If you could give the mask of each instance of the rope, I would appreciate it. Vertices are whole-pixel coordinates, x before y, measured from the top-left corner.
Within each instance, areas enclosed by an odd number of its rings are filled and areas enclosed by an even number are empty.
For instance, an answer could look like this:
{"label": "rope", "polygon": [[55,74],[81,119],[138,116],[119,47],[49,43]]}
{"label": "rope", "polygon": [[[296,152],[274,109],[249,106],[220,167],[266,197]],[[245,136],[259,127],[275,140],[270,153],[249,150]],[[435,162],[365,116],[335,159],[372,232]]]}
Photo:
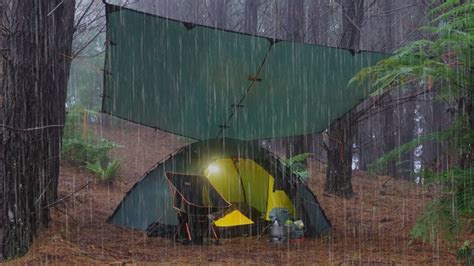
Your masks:
{"label": "rope", "polygon": [[64,197],[59,199],[54,202],[42,207],[43,208],[49,208],[58,204],[68,199],[76,194],[82,190],[87,187],[92,183],[90,181],[88,182],[79,188],[75,190],[75,191]]}
{"label": "rope", "polygon": [[237,104],[233,105],[233,110],[229,116],[225,121],[216,137],[219,137],[227,127],[227,123],[232,119],[236,112],[238,107],[242,104],[245,99],[249,94],[255,83],[261,81],[258,77],[260,74],[273,46],[273,42],[269,47],[269,48],[258,69],[257,70],[256,75],[250,80],[252,81],[248,88],[245,91],[241,98]]}
{"label": "rope", "polygon": [[60,7],[63,3],[63,1],[61,1],[58,5],[51,10],[47,15],[48,17],[53,13],[54,13],[55,10]]}
{"label": "rope", "polygon": [[0,124],[0,127],[3,128],[13,131],[20,132],[32,132],[32,131],[48,129],[53,128],[62,128],[65,126],[63,125],[50,125],[38,127],[28,128],[17,128],[3,124]]}

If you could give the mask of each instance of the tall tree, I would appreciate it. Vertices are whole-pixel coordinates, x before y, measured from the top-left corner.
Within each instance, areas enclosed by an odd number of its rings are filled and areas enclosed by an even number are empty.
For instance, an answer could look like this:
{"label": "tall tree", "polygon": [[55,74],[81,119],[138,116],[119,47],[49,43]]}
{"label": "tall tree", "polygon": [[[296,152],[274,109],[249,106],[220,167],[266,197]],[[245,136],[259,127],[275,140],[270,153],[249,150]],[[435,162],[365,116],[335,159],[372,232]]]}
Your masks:
{"label": "tall tree", "polygon": [[258,27],[257,29],[258,23],[258,12],[259,0],[245,0],[244,11],[244,32],[256,35],[257,33]]}
{"label": "tall tree", "polygon": [[381,60],[376,66],[361,70],[353,80],[361,84],[370,80],[379,93],[388,90],[393,86],[406,86],[410,91],[417,87],[411,84],[433,84],[439,86],[442,97],[446,101],[456,102],[458,107],[454,112],[457,116],[451,126],[444,130],[422,135],[416,132],[416,138],[402,145],[398,148],[381,157],[376,163],[380,167],[384,167],[387,161],[400,159],[401,155],[411,152],[426,142],[432,141],[445,142],[449,145],[449,150],[454,159],[445,171],[440,171],[436,168],[432,169],[424,169],[422,176],[426,184],[436,184],[438,188],[443,190],[439,198],[434,199],[428,206],[424,214],[417,222],[411,233],[412,237],[420,238],[426,241],[435,241],[439,234],[447,236],[451,239],[455,239],[455,235],[463,230],[463,223],[472,220],[474,212],[474,186],[473,179],[474,159],[474,129],[473,64],[473,55],[474,40],[471,35],[474,30],[472,19],[474,15],[472,2],[461,2],[457,0],[448,0],[433,9],[430,13],[433,21],[425,28],[433,34],[432,38],[419,40],[408,44],[397,52],[394,56]]}
{"label": "tall tree", "polygon": [[288,1],[287,20],[288,20],[287,27],[288,39],[297,42],[303,42],[305,33],[305,21],[304,0],[294,0]]}
{"label": "tall tree", "polygon": [[42,227],[47,225],[49,218],[48,206],[56,200],[58,183],[60,150],[65,113],[65,102],[70,63],[69,56],[72,52],[72,42],[75,4],[75,0],[50,0],[46,1],[28,0],[0,0],[1,44],[4,53],[1,61],[0,114],[1,126],[0,159],[0,260],[14,257],[25,253],[31,244],[34,234]]}
{"label": "tall tree", "polygon": [[214,26],[220,28],[225,28],[227,25],[227,7],[226,9],[227,4],[227,0],[225,0],[215,1],[215,0],[210,2],[210,8],[208,13],[210,18],[213,25]]}
{"label": "tall tree", "polygon": [[[332,193],[344,197],[352,197],[353,193],[351,180],[352,176],[352,164],[354,128],[356,120],[353,111],[350,111],[341,118],[332,123],[328,130],[328,142],[325,146],[327,154],[328,165],[326,171],[326,175],[325,192]],[[360,37],[360,28],[362,24],[364,16],[364,0],[359,0],[355,1],[349,0],[340,0],[339,2],[342,7],[342,24],[343,32],[339,46],[352,49],[354,54],[359,49]]]}
{"label": "tall tree", "polygon": [[[295,0],[287,2],[287,12],[286,35],[287,33],[286,39],[296,42],[303,42],[305,34],[305,17],[304,0]],[[304,152],[306,146],[305,143],[305,136],[293,136],[287,138],[286,158],[288,158],[294,155],[299,154]]]}
{"label": "tall tree", "polygon": [[[404,140],[413,135],[415,128],[409,128],[416,125],[410,119],[422,119],[428,115],[429,108],[422,107],[431,104],[423,97],[411,96],[413,91],[403,86],[392,88],[391,93],[386,93],[384,98],[376,108],[372,108],[364,117],[362,122],[357,124],[357,146],[361,169],[366,170],[365,166],[369,165],[385,153],[402,144]],[[422,1],[402,1],[395,7],[392,0],[381,0],[376,2],[368,1],[372,8],[366,8],[361,36],[361,48],[386,52],[392,52],[399,49],[405,42],[422,38],[427,34],[419,28],[428,23],[428,5]],[[411,177],[413,170],[415,157],[408,154],[399,159],[404,163],[389,162],[384,168],[379,170],[378,174],[385,174],[396,177]],[[414,113],[414,102],[420,106],[421,111],[415,118]],[[423,145],[423,160],[427,160],[428,151]],[[416,84],[417,90],[421,91],[425,89]],[[428,156],[429,161],[438,156],[434,155]],[[430,128],[426,127],[421,130],[432,132]]]}

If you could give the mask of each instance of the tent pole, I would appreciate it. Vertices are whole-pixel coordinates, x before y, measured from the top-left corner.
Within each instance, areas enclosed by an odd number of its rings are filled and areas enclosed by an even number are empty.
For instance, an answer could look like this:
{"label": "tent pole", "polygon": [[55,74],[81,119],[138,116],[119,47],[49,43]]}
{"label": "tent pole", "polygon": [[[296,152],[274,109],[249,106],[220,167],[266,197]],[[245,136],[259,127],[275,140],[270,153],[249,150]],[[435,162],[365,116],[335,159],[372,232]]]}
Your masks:
{"label": "tent pole", "polygon": [[232,160],[234,166],[239,177],[240,183],[241,185],[244,198],[244,203],[248,204],[246,196],[245,187],[243,183],[242,177],[240,173],[239,169],[236,164],[236,160],[239,160],[235,158],[230,159]]}
{"label": "tent pole", "polygon": [[[268,210],[268,207],[270,194],[269,190],[270,186],[270,173],[267,172],[267,184],[266,189],[267,195],[266,199],[265,212],[265,220],[267,216],[267,214],[272,210]],[[275,184],[275,179],[274,182]],[[273,188],[272,189],[273,191]]]}

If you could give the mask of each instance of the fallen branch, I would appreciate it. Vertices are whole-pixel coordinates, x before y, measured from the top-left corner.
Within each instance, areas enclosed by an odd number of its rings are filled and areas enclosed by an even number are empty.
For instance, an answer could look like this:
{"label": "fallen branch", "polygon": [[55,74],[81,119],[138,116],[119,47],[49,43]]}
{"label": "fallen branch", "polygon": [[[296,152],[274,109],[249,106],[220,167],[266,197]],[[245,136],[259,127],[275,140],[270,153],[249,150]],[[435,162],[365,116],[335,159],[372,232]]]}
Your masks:
{"label": "fallen branch", "polygon": [[263,228],[262,232],[257,238],[257,240],[261,240],[260,239],[272,225],[271,223],[269,224]]}
{"label": "fallen branch", "polygon": [[381,186],[384,187],[385,187],[388,182],[393,178],[391,177],[388,178],[388,179],[383,182]]}
{"label": "fallen branch", "polygon": [[62,210],[58,207],[57,206],[53,206],[54,209],[62,213],[67,216],[75,222],[76,220],[73,216]]}
{"label": "fallen branch", "polygon": [[49,208],[68,199],[73,196],[73,195],[77,193],[88,186],[91,182],[90,181],[85,184],[72,193],[54,202],[43,207],[44,208]]}

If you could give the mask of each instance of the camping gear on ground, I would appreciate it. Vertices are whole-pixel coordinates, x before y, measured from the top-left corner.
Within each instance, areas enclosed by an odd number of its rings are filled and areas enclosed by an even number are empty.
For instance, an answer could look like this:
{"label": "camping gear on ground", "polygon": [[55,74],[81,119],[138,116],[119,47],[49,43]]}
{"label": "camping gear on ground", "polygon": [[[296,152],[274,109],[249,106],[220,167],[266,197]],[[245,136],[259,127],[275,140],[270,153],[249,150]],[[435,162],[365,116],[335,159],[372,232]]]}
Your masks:
{"label": "camping gear on ground", "polygon": [[298,229],[295,224],[296,223],[290,222],[292,223],[286,223],[284,227],[285,228],[284,232],[287,239],[290,240],[296,239],[304,237],[304,232],[302,229]]}
{"label": "camping gear on ground", "polygon": [[300,241],[296,241],[296,240],[304,238],[304,230],[297,227],[293,221],[289,220],[283,225],[281,225],[276,218],[272,224],[272,226],[270,232],[270,238],[271,242],[279,244],[280,243],[285,243],[288,241],[291,243],[302,242]]}
{"label": "camping gear on ground", "polygon": [[213,221],[210,217],[214,218],[219,210],[228,208],[231,205],[223,199],[206,177],[198,175],[189,175],[169,172],[165,174],[172,188],[174,196],[173,207],[177,212],[180,225],[177,230],[178,239],[182,239],[185,244],[202,244],[205,236],[219,240],[219,238],[213,226]]}
{"label": "camping gear on ground", "polygon": [[291,220],[289,218],[288,210],[285,208],[273,208],[271,211],[269,216],[272,222],[272,226],[270,232],[270,240],[274,243],[280,243],[285,242],[288,240],[290,241],[304,237],[304,224],[300,219],[294,222]]}
{"label": "camping gear on ground", "polygon": [[[196,142],[183,147],[153,168],[129,190],[108,221],[110,223],[145,231],[150,235],[174,237],[179,228],[183,227],[186,221],[180,218],[173,205],[176,196],[174,190],[180,191],[187,205],[212,206],[211,211],[206,210],[206,214],[213,216],[212,223],[220,237],[250,235],[260,234],[266,226],[270,224],[270,212],[276,208],[286,208],[290,220],[300,219],[305,223],[304,234],[308,236],[316,236],[326,233],[331,226],[313,193],[307,186],[270,152],[260,147],[254,142],[239,141],[225,138]],[[167,175],[175,177],[174,188],[170,184]],[[183,178],[188,176],[194,177],[188,185]],[[210,191],[202,194],[204,186]],[[214,207],[218,207],[219,211],[214,212]],[[193,230],[205,230],[197,227]],[[214,194],[219,194],[223,201]],[[227,203],[232,204],[226,208]]]}
{"label": "camping gear on ground", "polygon": [[297,228],[297,229],[302,230],[304,228],[304,224],[303,221],[299,220],[295,221],[294,223]]}
{"label": "camping gear on ground", "polygon": [[153,14],[154,10],[150,8],[141,12],[125,7],[106,2],[106,15],[107,19],[103,101],[102,112],[143,125],[199,140],[209,139],[222,136],[243,140],[251,140],[301,135],[323,131],[334,121],[352,109],[375,90],[376,86],[365,86],[357,89],[347,85],[349,80],[364,67],[372,66],[390,54],[361,51],[294,42],[247,34],[170,19]]}
{"label": "camping gear on ground", "polygon": [[273,208],[270,212],[269,217],[272,222],[276,220],[281,225],[285,224],[289,219],[289,212],[287,208]]}
{"label": "camping gear on ground", "polygon": [[283,243],[286,239],[286,235],[284,231],[284,226],[279,224],[278,220],[274,220],[270,231],[270,238],[271,242],[276,243]]}

